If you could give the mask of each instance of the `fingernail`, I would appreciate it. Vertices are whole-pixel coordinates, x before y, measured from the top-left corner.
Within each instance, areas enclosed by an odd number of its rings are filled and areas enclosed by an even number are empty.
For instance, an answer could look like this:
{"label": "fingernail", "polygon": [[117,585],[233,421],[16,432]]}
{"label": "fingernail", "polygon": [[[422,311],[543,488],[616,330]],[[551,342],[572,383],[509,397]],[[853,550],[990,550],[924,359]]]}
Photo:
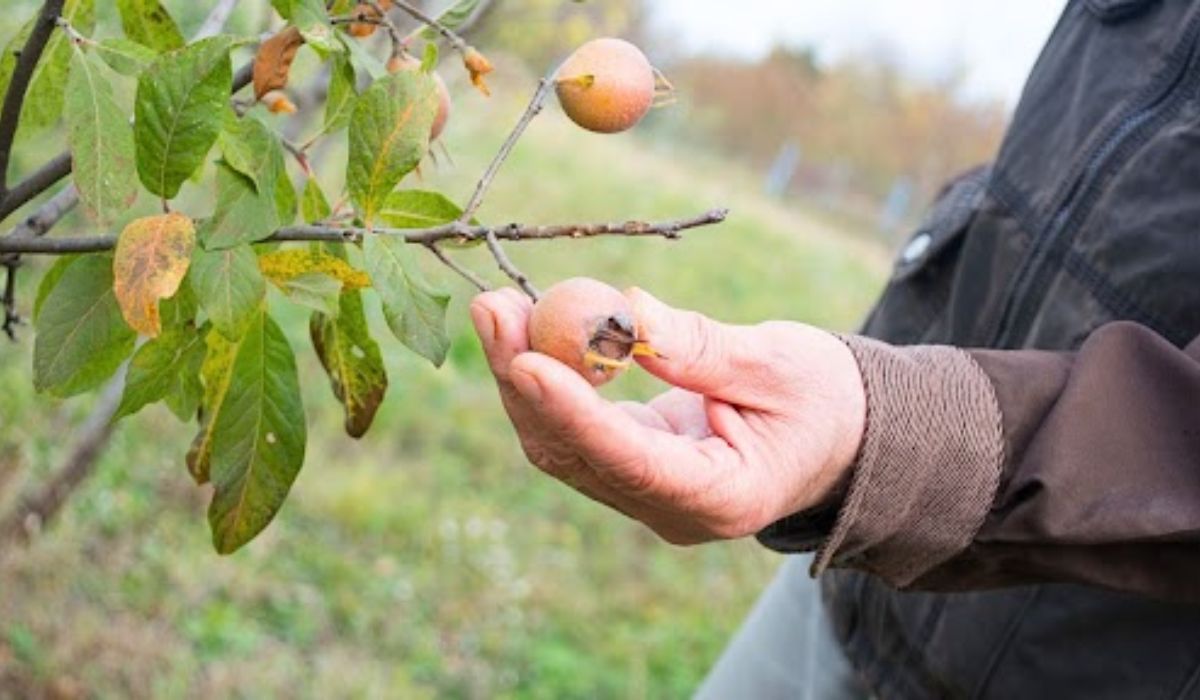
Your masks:
{"label": "fingernail", "polygon": [[521,395],[531,402],[540,403],[542,399],[542,388],[536,377],[526,371],[519,369],[513,369],[510,375],[510,379]]}

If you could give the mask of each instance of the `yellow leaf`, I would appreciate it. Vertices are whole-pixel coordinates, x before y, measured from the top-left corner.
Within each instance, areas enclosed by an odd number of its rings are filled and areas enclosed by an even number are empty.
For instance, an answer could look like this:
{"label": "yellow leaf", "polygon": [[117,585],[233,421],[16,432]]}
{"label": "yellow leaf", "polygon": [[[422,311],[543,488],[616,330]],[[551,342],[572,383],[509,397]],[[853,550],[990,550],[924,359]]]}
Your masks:
{"label": "yellow leaf", "polygon": [[315,249],[289,249],[265,254],[259,257],[259,266],[264,276],[279,287],[301,276],[314,273],[322,273],[341,281],[343,291],[353,291],[371,286],[371,279],[365,272],[353,268],[344,260]]}
{"label": "yellow leaf", "polygon": [[136,219],[128,224],[119,237],[114,257],[114,291],[125,320],[130,327],[142,334],[153,337],[159,334],[161,327],[158,302],[175,294],[187,272],[195,240],[194,224],[188,217],[173,213]]}

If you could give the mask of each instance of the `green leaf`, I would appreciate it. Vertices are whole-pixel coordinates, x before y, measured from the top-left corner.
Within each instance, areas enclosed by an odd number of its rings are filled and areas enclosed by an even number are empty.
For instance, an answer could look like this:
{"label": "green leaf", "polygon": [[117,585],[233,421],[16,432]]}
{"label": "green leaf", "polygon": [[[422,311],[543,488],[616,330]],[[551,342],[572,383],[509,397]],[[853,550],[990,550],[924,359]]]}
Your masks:
{"label": "green leaf", "polygon": [[286,297],[293,302],[329,316],[336,317],[339,309],[339,298],[342,292],[342,282],[332,276],[322,273],[306,273],[281,282],[277,286]]}
{"label": "green leaf", "polygon": [[[3,52],[0,56],[0,96],[5,95],[17,62],[17,59],[22,48],[27,41],[33,26],[33,21],[31,20],[24,24],[5,46]],[[4,98],[0,97],[0,102]]]}
{"label": "green leaf", "polygon": [[229,338],[237,338],[249,319],[261,305],[266,293],[266,283],[259,270],[256,257],[249,245],[242,245],[233,248],[209,252],[197,250],[192,265],[190,278],[201,307],[219,332]]}
{"label": "green leaf", "polygon": [[280,16],[283,19],[290,22],[292,17],[292,0],[269,0],[272,6]]}
{"label": "green leaf", "polygon": [[434,71],[437,66],[439,58],[439,50],[437,44],[431,41],[425,45],[421,63],[421,70],[427,73]]}
{"label": "green leaf", "polygon": [[116,418],[132,415],[148,405],[171,397],[170,408],[183,420],[191,420],[198,406],[202,389],[199,374],[206,350],[204,339],[207,329],[197,329],[192,324],[167,330],[138,349],[131,360],[121,403],[116,414]]}
{"label": "green leaf", "polygon": [[438,99],[434,81],[429,75],[419,71],[401,71],[375,82],[357,101],[351,119],[349,133],[349,160],[347,168],[347,183],[350,194],[360,214],[368,226],[372,225],[385,200],[403,177],[413,170],[428,151],[430,130],[438,108]]}
{"label": "green leaf", "polygon": [[136,77],[154,61],[158,54],[154,50],[134,41],[123,38],[107,38],[93,45],[93,49],[108,66],[120,74],[131,77]]}
{"label": "green leaf", "polygon": [[33,321],[36,323],[45,300],[50,293],[57,285],[68,267],[83,257],[79,255],[67,255],[58,258],[44,274],[39,284],[33,307]]}
{"label": "green leaf", "polygon": [[137,181],[134,173],[135,151],[132,129],[125,114],[115,101],[111,86],[98,61],[77,48],[72,52],[70,76],[68,80],[65,105],[75,185],[90,216],[100,225],[110,224],[132,204],[137,194]]}
{"label": "green leaf", "polygon": [[254,182],[223,162],[216,162],[216,184],[217,194],[216,210],[212,219],[201,231],[200,238],[202,245],[208,250],[219,250],[257,241],[269,236],[278,228],[279,218],[275,197],[275,182],[270,191],[260,191],[255,187]]}
{"label": "green leaf", "polygon": [[327,52],[342,52],[342,46],[336,39],[323,0],[292,0],[290,23],[297,27],[309,45],[317,50]]}
{"label": "green leaf", "polygon": [[208,152],[216,141],[223,125],[232,82],[232,72],[229,53],[233,41],[227,36],[218,36],[203,40],[185,48],[162,55],[139,77],[135,107],[135,133],[138,172],[144,186],[153,193],[166,199],[174,198],[182,185],[203,163]]}
{"label": "green leaf", "polygon": [[285,165],[282,149],[280,147],[275,153],[274,160],[280,176],[276,179],[273,198],[276,210],[278,226],[289,226],[295,221],[298,205],[298,201],[294,187]]}
{"label": "green leaf", "polygon": [[364,255],[373,284],[382,299],[385,318],[391,330],[401,342],[439,367],[444,362],[449,346],[445,318],[450,296],[432,288],[425,279],[404,242],[393,236],[367,235],[364,240]]}
{"label": "green leaf", "polygon": [[274,181],[278,176],[278,170],[272,154],[273,149],[279,147],[278,138],[272,130],[254,116],[247,115],[240,118],[228,119],[219,137],[219,146],[226,165],[251,180],[256,190],[260,192],[273,190]]}
{"label": "green leaf", "polygon": [[34,352],[34,387],[60,397],[76,395],[96,387],[112,375],[133,349],[136,335],[124,322],[113,289],[112,255],[88,255],[82,256],[62,270],[55,285],[47,294],[38,314]]}
{"label": "green leaf", "polygon": [[359,438],[367,432],[387,390],[388,380],[380,348],[370,334],[360,292],[348,292],[341,296],[337,318],[315,312],[310,321],[310,333],[315,350],[329,376],[334,395],[342,403],[345,413],[345,430],[352,437]]}
{"label": "green leaf", "polygon": [[213,431],[223,406],[224,398],[229,388],[233,361],[237,348],[236,343],[214,329],[206,335],[206,351],[201,367],[200,373],[203,389],[199,413],[200,429],[189,448],[186,458],[188,470],[198,485],[208,483],[210,476]]}
{"label": "green leaf", "polygon": [[165,8],[156,0],[116,0],[124,33],[130,39],[159,52],[171,51],[183,47],[185,40],[177,25]]}
{"label": "green leaf", "polygon": [[327,219],[332,213],[330,205],[325,195],[315,177],[308,177],[302,195],[300,205],[301,216],[305,223],[315,223]]}
{"label": "green leaf", "polygon": [[332,61],[324,117],[324,132],[331,133],[344,128],[349,121],[358,95],[355,70],[349,58],[343,55],[335,55]]}
{"label": "green leaf", "polygon": [[404,190],[391,193],[387,198],[378,215],[379,220],[388,227],[397,228],[424,228],[437,226],[455,221],[462,215],[462,209],[442,194],[436,192],[415,190]]}
{"label": "green leaf", "polygon": [[338,34],[341,42],[354,63],[358,66],[361,72],[369,76],[372,80],[376,81],[385,77],[389,74],[384,63],[364,47],[364,43],[356,39],[343,34]]}
{"label": "green leaf", "polygon": [[[452,30],[464,24],[477,9],[480,0],[459,0],[440,14],[436,19],[445,27]],[[426,27],[421,33],[422,37],[429,41],[437,41],[441,35],[431,27]]]}
{"label": "green leaf", "polygon": [[304,461],[306,428],[294,355],[282,332],[264,310],[260,310],[253,318],[233,355],[228,386],[213,426],[210,475],[215,490],[208,514],[215,549],[222,554],[232,553],[258,535],[272,520],[282,505]]}
{"label": "green leaf", "polygon": [[[35,130],[52,125],[58,121],[63,111],[65,91],[71,60],[71,42],[62,29],[55,28],[32,75],[21,112],[20,127],[22,131]],[[94,0],[68,0],[61,15],[78,31],[84,34],[90,34],[94,26]]]}

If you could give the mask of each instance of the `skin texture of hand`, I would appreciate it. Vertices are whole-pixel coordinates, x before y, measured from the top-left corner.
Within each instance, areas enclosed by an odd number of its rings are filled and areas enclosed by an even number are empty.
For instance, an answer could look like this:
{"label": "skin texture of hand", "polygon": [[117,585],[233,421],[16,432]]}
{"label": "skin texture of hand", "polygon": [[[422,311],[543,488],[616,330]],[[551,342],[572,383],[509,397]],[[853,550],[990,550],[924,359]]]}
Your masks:
{"label": "skin texture of hand", "polygon": [[480,294],[471,305],[471,315],[498,385],[500,396],[531,463],[591,498],[640,521],[672,544],[690,544],[749,536],[780,518],[820,503],[847,479],[863,436],[867,401],[858,367],[847,346],[831,334],[797,323],[771,322],[753,326],[725,325],[693,312],[674,310],[641,290],[628,291],[641,337],[666,358],[638,358],[645,369],[675,387],[646,404],[607,401],[573,370],[549,357],[529,351],[528,327],[533,302],[515,289]]}

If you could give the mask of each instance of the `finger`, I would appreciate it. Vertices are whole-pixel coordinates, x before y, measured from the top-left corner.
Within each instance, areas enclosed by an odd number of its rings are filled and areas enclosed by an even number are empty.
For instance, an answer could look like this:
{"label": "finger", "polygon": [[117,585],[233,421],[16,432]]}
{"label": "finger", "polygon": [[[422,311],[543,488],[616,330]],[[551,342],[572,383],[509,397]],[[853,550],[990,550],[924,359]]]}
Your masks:
{"label": "finger", "polygon": [[507,382],[508,369],[513,358],[529,349],[527,327],[532,308],[530,300],[515,290],[507,289],[482,293],[473,300],[470,310],[473,323],[480,338],[491,369],[501,381]]}
{"label": "finger", "polygon": [[616,404],[620,408],[644,426],[657,430],[669,432],[676,432],[674,428],[662,414],[649,405],[631,401],[623,401]]}
{"label": "finger", "polygon": [[710,319],[696,312],[674,309],[642,290],[634,288],[627,292],[637,320],[639,338],[659,353],[662,357],[638,357],[639,361],[648,371],[673,385],[703,395],[716,397],[734,404],[752,404],[758,390],[748,384],[746,373],[752,364],[750,354],[744,349],[748,344],[745,337],[752,329],[729,326]]}
{"label": "finger", "polygon": [[604,481],[633,498],[674,499],[689,490],[688,475],[697,468],[700,454],[680,437],[648,428],[622,409],[602,399],[580,375],[552,358],[536,353],[524,353],[513,361],[510,375],[514,385],[542,426],[553,433]]}
{"label": "finger", "polygon": [[705,409],[705,398],[696,393],[676,388],[664,393],[651,401],[649,406],[669,424],[671,432],[695,439],[703,439],[713,434]]}

